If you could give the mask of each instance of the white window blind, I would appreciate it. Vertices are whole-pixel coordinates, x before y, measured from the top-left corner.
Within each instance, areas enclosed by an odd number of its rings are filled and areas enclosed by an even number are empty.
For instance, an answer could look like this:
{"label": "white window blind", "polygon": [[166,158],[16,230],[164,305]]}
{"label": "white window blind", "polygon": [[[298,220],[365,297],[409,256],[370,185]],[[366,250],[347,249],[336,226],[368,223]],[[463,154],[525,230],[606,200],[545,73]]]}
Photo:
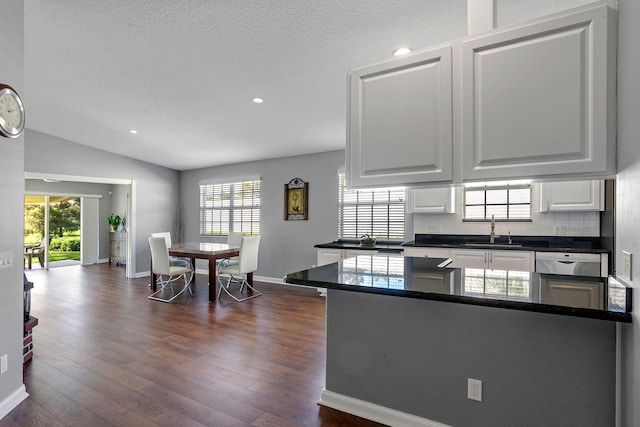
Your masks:
{"label": "white window blind", "polygon": [[260,180],[242,182],[200,185],[200,234],[204,236],[219,235],[228,235],[229,231],[242,232],[248,234],[260,234],[260,207],[261,201]]}
{"label": "white window blind", "polygon": [[348,190],[345,186],[345,173],[339,173],[339,227],[338,234],[341,239],[356,239],[365,234],[384,240],[395,240],[400,241],[404,240],[405,203],[406,195],[405,189],[399,188],[393,188],[358,190]]}
{"label": "white window blind", "polygon": [[503,184],[505,185],[491,186],[466,187],[464,191],[464,221],[471,221],[477,220],[482,221],[490,220],[493,216],[496,220],[507,221],[531,221],[531,188],[529,184]]}

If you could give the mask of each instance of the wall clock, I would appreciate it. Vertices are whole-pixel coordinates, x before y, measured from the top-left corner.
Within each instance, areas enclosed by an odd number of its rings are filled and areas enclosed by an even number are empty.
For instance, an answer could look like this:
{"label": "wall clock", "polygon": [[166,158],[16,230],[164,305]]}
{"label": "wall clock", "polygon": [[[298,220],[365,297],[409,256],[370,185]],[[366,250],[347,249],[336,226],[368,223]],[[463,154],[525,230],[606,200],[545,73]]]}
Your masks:
{"label": "wall clock", "polygon": [[0,135],[10,138],[17,138],[23,131],[25,123],[25,116],[24,107],[21,98],[11,86],[0,83]]}
{"label": "wall clock", "polygon": [[285,205],[284,220],[308,220],[308,184],[299,178],[294,178],[289,183],[284,185],[285,193]]}

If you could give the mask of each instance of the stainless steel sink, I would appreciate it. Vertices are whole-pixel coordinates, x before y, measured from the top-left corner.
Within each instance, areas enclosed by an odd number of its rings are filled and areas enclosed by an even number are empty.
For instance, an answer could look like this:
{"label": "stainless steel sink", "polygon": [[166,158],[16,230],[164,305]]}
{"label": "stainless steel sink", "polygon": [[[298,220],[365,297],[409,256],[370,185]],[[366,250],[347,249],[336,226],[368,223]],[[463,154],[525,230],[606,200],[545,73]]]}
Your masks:
{"label": "stainless steel sink", "polygon": [[492,243],[486,242],[488,243],[464,243],[463,246],[472,247],[498,248],[507,248],[522,247],[522,244],[518,243],[514,243],[510,244],[506,243]]}

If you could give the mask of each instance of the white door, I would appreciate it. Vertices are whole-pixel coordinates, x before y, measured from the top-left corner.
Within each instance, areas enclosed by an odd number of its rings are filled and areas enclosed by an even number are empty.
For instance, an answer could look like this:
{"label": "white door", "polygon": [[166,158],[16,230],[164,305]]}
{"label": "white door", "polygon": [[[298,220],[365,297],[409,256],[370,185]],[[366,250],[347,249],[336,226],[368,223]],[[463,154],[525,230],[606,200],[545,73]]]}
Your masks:
{"label": "white door", "polygon": [[81,197],[81,265],[95,264],[98,262],[99,234],[99,199],[90,197]]}

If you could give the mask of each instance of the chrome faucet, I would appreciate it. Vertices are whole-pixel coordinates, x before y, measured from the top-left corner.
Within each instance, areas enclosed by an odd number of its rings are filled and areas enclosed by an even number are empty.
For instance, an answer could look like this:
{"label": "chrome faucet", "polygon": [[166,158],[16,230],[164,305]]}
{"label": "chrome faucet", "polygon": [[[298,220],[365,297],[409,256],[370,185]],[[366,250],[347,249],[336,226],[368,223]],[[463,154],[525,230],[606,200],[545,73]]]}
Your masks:
{"label": "chrome faucet", "polygon": [[491,244],[495,243],[495,220],[494,215],[492,215],[491,220],[491,225],[490,242]]}

